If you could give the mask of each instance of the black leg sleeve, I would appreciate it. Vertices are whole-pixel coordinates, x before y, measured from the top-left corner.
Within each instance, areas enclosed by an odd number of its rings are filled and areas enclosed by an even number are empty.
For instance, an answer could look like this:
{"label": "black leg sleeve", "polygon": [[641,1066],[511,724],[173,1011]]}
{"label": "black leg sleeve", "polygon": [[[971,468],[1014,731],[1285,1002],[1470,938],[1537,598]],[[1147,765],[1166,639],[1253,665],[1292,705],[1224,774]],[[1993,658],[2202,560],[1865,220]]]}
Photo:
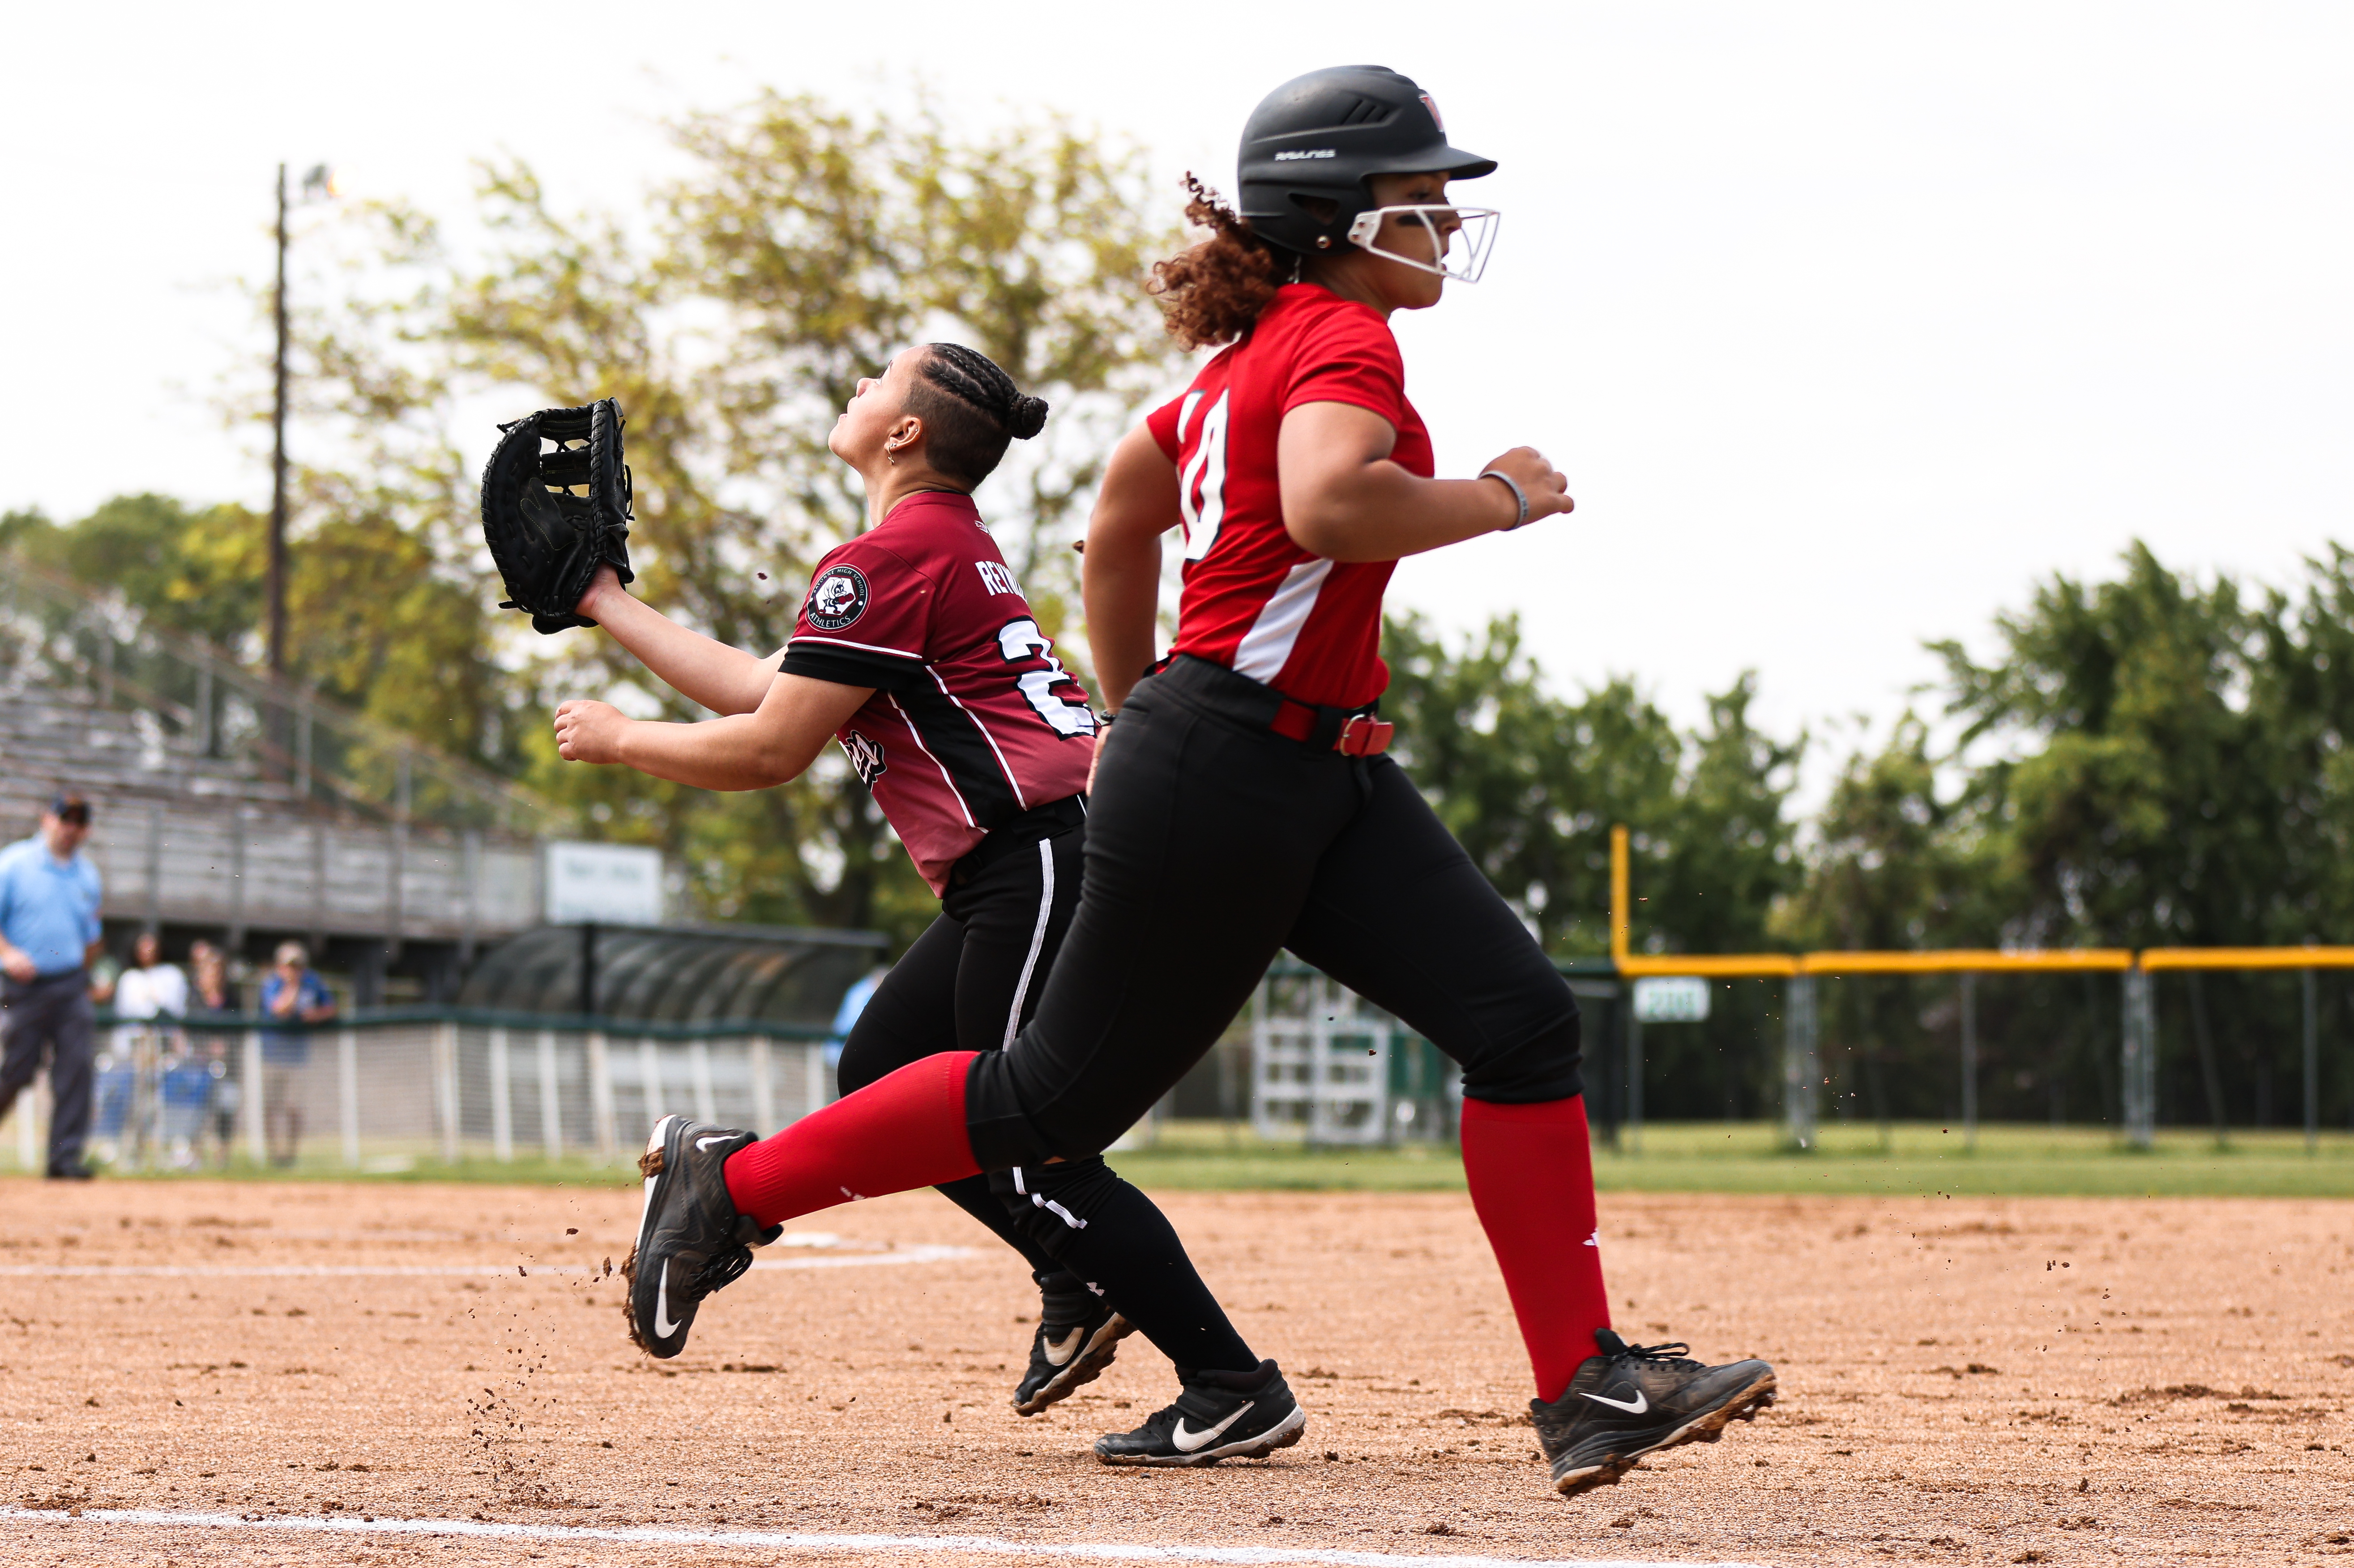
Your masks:
{"label": "black leg sleeve", "polygon": [[1248,1371],[1259,1363],[1199,1275],[1172,1226],[1150,1199],[1112,1171],[1099,1156],[1083,1160],[991,1172],[987,1179],[995,1193],[1037,1245],[1080,1281],[1099,1291],[1180,1369],[1201,1371]]}
{"label": "black leg sleeve", "polygon": [[940,1193],[974,1218],[1023,1256],[1035,1277],[1059,1271],[1061,1266],[992,1191],[991,1178],[981,1173],[935,1188]]}

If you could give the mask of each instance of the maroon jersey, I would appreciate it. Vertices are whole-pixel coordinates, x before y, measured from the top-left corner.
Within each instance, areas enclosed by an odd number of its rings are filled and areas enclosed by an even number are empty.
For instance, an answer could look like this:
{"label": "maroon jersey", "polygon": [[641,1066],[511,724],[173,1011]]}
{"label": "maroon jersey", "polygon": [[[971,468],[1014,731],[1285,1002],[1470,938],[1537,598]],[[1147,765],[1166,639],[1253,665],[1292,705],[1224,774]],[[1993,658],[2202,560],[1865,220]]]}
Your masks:
{"label": "maroon jersey", "polygon": [[919,493],[899,502],[879,525],[827,554],[815,573],[781,666],[783,673],[875,689],[837,738],[935,893],[943,891],[949,871],[989,831],[1026,810],[1078,794],[1084,788],[1096,726],[1085,689],[1059,663],[970,497],[951,493]]}
{"label": "maroon jersey", "polygon": [[1379,655],[1382,599],[1394,562],[1342,563],[1314,556],[1293,542],[1284,527],[1277,464],[1278,435],[1284,413],[1308,402],[1338,402],[1364,408],[1386,419],[1398,432],[1391,459],[1418,477],[1434,475],[1434,456],[1426,426],[1405,395],[1402,358],[1384,316],[1312,283],[1282,287],[1247,335],[1210,360],[1182,396],[1148,416],[1148,428],[1181,473],[1181,512],[1187,535],[1179,629],[1173,650],[1225,665],[1303,703],[1355,708],[1374,700],[1388,685],[1388,671]]}

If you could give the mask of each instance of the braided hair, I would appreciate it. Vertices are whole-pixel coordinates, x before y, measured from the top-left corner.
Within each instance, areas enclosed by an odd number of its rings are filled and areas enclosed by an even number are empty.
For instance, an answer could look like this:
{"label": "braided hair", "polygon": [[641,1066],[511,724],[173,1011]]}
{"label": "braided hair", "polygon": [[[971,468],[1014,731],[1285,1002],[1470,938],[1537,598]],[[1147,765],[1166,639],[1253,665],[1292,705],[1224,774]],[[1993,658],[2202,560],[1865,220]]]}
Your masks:
{"label": "braided hair", "polygon": [[1049,407],[1043,399],[1021,394],[1011,376],[987,356],[960,344],[936,343],[927,345],[905,408],[922,420],[927,433],[926,450],[931,466],[948,478],[968,485],[979,485],[1002,461],[1011,439],[1029,440],[1042,430]]}

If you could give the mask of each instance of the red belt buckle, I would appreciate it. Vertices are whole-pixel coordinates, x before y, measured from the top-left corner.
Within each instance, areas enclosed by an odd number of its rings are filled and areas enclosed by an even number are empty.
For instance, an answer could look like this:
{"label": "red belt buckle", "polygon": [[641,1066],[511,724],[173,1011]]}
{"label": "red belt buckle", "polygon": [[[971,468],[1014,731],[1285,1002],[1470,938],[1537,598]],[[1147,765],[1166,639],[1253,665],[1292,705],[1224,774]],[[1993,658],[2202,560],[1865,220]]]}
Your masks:
{"label": "red belt buckle", "polygon": [[1392,723],[1360,715],[1351,716],[1345,721],[1334,744],[1334,750],[1352,757],[1377,756],[1387,750],[1395,728]]}

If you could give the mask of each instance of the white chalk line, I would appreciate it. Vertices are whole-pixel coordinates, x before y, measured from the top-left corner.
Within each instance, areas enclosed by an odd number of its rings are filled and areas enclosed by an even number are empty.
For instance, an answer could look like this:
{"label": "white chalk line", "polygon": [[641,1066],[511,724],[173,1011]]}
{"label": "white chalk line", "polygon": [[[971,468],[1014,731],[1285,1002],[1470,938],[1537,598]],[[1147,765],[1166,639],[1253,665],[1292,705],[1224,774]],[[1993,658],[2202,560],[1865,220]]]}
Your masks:
{"label": "white chalk line", "polygon": [[145,1510],[84,1510],[77,1516],[63,1510],[0,1507],[0,1520],[76,1525],[94,1523],[333,1534],[448,1535],[533,1542],[591,1542],[818,1552],[934,1552],[1099,1561],[1242,1564],[1314,1564],[1347,1568],[1766,1568],[1763,1564],[1725,1562],[1667,1564],[1657,1560],[1613,1559],[1504,1558],[1463,1554],[1423,1555],[1332,1550],[1104,1542],[1036,1542],[976,1536],[918,1536],[738,1530],[540,1525],[448,1519],[366,1519],[332,1516],[278,1516],[257,1518],[230,1513]]}
{"label": "white chalk line", "polygon": [[[599,1266],[584,1265],[385,1265],[381,1266],[275,1265],[237,1266],[105,1265],[0,1265],[0,1277],[92,1278],[516,1277],[516,1266],[526,1267],[527,1277],[602,1275]],[[924,1264],[974,1256],[975,1248],[924,1244],[885,1252],[803,1256],[754,1262],[754,1270],[799,1270]]]}

